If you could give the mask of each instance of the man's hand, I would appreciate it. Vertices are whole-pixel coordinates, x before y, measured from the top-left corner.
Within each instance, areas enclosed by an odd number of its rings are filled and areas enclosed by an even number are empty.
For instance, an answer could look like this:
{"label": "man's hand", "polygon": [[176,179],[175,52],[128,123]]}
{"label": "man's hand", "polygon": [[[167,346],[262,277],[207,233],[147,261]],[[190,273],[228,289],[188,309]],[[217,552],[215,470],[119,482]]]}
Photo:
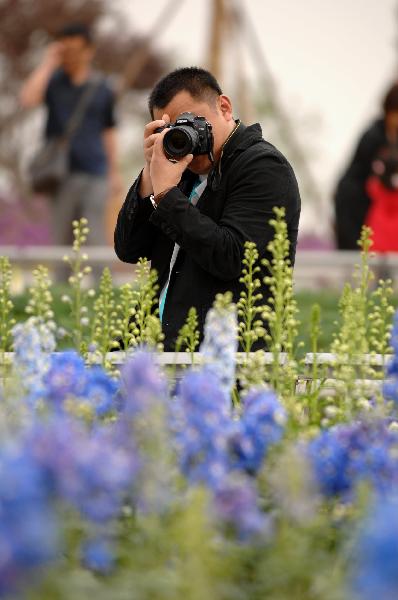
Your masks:
{"label": "man's hand", "polygon": [[145,166],[141,176],[139,191],[142,198],[148,196],[154,191],[150,175],[150,165],[155,141],[160,134],[155,132],[156,129],[162,127],[170,122],[170,117],[166,114],[164,114],[161,120],[156,120],[149,123],[145,126],[144,130],[143,149],[145,161]]}
{"label": "man's hand", "polygon": [[49,68],[53,70],[60,66],[61,62],[61,57],[63,49],[63,45],[61,41],[57,41],[49,44],[46,49],[45,53],[43,57],[42,64]]}
{"label": "man's hand", "polygon": [[62,42],[54,42],[49,45],[46,50],[42,60],[38,67],[33,71],[21,88],[19,96],[19,100],[22,107],[27,108],[32,108],[37,106],[43,102],[46,88],[54,70],[61,65]]}
{"label": "man's hand", "polygon": [[155,130],[166,125],[170,123],[170,118],[168,114],[164,114],[161,120],[156,120],[149,123],[145,126],[144,131],[144,141],[143,145],[145,161],[149,168],[151,162],[154,144],[157,139],[158,139],[159,133],[155,133]]}
{"label": "man's hand", "polygon": [[153,188],[153,192],[155,196],[165,190],[176,186],[180,181],[183,173],[193,159],[193,155],[189,154],[182,158],[177,162],[172,162],[165,156],[163,148],[163,138],[167,131],[166,129],[157,135],[152,147],[150,166],[150,176]]}

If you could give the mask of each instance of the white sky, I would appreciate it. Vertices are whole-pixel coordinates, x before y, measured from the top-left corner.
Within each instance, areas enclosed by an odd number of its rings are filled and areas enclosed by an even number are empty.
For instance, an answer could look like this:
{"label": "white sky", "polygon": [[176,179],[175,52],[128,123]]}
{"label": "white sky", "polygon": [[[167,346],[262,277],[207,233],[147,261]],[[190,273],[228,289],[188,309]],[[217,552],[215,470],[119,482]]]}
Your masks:
{"label": "white sky", "polygon": [[[351,152],[360,132],[377,113],[381,98],[386,88],[398,72],[398,1],[392,0],[242,0],[260,39],[263,51],[278,87],[279,97],[294,122],[296,115],[300,120],[315,117],[309,136],[303,135],[304,145],[310,140],[312,152],[309,165],[324,194],[323,201],[330,205],[330,193],[337,175]],[[176,0],[176,17],[165,22],[163,31],[154,40],[157,48],[167,51],[173,60],[172,67],[204,63],[208,38],[210,0]],[[137,31],[148,32],[169,0],[126,0],[126,7]],[[231,70],[237,54],[230,51],[230,57],[226,56],[224,61]],[[245,59],[249,74],[254,75],[256,66],[250,63],[250,55]],[[315,225],[308,216],[303,222],[309,230]],[[298,133],[302,135],[303,123],[298,123]],[[306,198],[302,200],[306,212]]]}

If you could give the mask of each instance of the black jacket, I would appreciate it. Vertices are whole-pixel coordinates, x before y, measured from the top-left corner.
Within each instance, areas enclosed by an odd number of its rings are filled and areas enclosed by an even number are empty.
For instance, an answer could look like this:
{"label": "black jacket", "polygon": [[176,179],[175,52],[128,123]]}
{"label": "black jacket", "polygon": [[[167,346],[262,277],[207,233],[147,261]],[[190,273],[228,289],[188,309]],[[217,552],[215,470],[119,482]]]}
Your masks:
{"label": "black jacket", "polygon": [[372,163],[381,148],[387,144],[384,121],[382,118],[372,124],[362,135],[350,163],[338,183],[334,196],[336,245],[340,249],[355,250],[359,249],[357,242],[360,237],[361,229],[365,221],[366,215],[370,204],[370,200],[366,192],[365,184],[367,179],[372,174]]}
{"label": "black jacket", "polygon": [[[163,324],[165,350],[173,350],[177,335],[185,320],[190,307],[197,307],[200,331],[202,336],[205,317],[217,294],[230,290],[237,302],[241,288],[240,279],[245,240],[256,242],[261,257],[267,255],[266,247],[275,232],[268,222],[274,215],[273,206],[285,206],[290,244],[290,259],[294,262],[300,211],[300,199],[297,182],[291,166],[278,150],[263,139],[259,124],[245,127],[242,122],[224,147],[220,161],[209,174],[206,187],[195,208],[186,199],[197,177],[187,169],[178,187],[173,188],[164,196],[155,211],[149,199],[138,196],[139,177],[130,189],[119,214],[115,232],[115,252],[122,261],[136,263],[140,257],[147,257],[158,274],[159,290],[163,288],[168,276],[170,260],[175,241],[181,246],[170,280],[163,316]],[[266,301],[270,292],[264,283],[261,290]],[[261,267],[261,280],[266,273],[265,267]]]}

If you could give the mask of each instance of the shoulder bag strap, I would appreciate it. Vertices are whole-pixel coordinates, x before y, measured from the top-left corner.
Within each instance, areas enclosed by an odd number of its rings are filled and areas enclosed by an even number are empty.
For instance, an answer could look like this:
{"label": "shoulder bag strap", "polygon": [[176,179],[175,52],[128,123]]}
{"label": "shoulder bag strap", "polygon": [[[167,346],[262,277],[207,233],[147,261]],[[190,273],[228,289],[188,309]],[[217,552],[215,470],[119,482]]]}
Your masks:
{"label": "shoulder bag strap", "polygon": [[65,131],[61,137],[65,142],[69,143],[73,135],[80,125],[90,102],[101,81],[101,77],[96,74],[89,80],[89,84],[82,94],[76,106],[65,127]]}

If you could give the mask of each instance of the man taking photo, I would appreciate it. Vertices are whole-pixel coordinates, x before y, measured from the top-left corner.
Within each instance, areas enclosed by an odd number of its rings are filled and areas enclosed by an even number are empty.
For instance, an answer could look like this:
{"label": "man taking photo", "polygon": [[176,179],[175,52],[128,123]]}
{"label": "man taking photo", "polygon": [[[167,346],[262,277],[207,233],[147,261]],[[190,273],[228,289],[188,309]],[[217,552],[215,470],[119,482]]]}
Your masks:
{"label": "man taking photo", "polygon": [[[159,292],[159,312],[165,337],[163,346],[167,352],[173,350],[178,333],[185,321],[190,307],[195,307],[198,313],[200,337],[202,337],[205,317],[217,293],[232,292],[234,301],[238,301],[242,285],[239,281],[245,242],[250,240],[256,244],[261,258],[268,255],[266,248],[275,233],[269,223],[275,206],[285,207],[292,265],[294,260],[300,212],[300,197],[295,175],[285,157],[273,146],[264,140],[259,124],[248,126],[234,119],[231,101],[222,91],[214,76],[203,68],[179,68],[167,75],[156,84],[149,98],[150,123],[145,126],[143,143],[145,166],[130,189],[119,214],[115,232],[115,252],[122,261],[136,263],[140,257],[146,257],[158,274]],[[261,265],[261,292],[265,302],[269,295],[268,287],[262,282],[267,270]]]}

